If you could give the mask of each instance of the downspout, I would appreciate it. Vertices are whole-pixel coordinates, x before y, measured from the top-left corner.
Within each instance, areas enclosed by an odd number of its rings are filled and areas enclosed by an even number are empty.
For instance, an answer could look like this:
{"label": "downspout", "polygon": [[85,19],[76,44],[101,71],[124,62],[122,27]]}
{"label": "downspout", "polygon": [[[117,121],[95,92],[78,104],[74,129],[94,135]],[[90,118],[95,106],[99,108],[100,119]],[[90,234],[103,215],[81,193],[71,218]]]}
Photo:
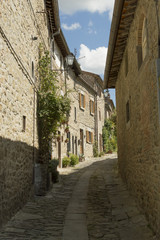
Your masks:
{"label": "downspout", "polygon": [[54,38],[55,36],[60,34],[60,27],[57,32],[53,33],[52,34],[51,42],[50,49],[51,65],[51,70],[53,70],[53,65],[52,52],[53,48],[52,47],[54,42]]}

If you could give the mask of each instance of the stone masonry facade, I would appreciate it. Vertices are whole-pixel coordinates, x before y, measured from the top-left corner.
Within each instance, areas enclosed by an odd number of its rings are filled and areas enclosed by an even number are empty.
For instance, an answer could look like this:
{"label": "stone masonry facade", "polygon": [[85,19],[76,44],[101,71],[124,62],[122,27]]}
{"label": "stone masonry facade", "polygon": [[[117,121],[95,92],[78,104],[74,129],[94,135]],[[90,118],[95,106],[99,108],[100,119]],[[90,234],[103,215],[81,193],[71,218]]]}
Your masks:
{"label": "stone masonry facade", "polygon": [[[17,0],[5,1],[1,2],[0,21],[0,106],[0,190],[0,225],[8,220],[26,201],[33,192],[34,166],[34,162],[36,161],[38,149],[38,142],[36,116],[36,72],[39,53],[38,48],[40,43],[44,43],[48,49],[48,30],[46,26],[47,22],[46,15],[36,12],[44,10],[44,1],[40,0],[27,0],[23,1]],[[33,40],[35,36],[37,39]]]}
{"label": "stone masonry facade", "polygon": [[[156,60],[158,57],[158,30],[155,1],[145,0],[139,0],[137,5],[133,21],[131,25],[126,47],[116,83],[116,96],[118,123],[118,146],[119,166],[122,177],[128,184],[128,186],[137,197],[139,203],[146,214],[151,226],[155,232],[159,232],[160,226],[160,193],[159,189],[160,175],[160,128],[159,105],[159,98],[158,94],[159,90],[157,76]],[[138,47],[141,36],[142,38],[142,50],[146,51],[145,56],[141,56],[141,65],[139,65],[138,52]],[[160,4],[158,4],[158,13],[160,16]],[[143,46],[143,39],[146,39],[146,45]]]}
{"label": "stone masonry facade", "polygon": [[[70,54],[70,52],[61,29],[59,29],[58,1],[29,0],[19,1],[21,0],[13,0],[8,2],[4,1],[1,3],[0,20],[0,114],[0,205],[0,226],[7,222],[8,219],[18,211],[34,193],[35,189],[35,176],[38,177],[34,167],[38,159],[38,152],[39,148],[38,141],[37,118],[37,92],[39,83],[38,72],[39,48],[40,44],[43,44],[45,50],[50,51],[53,69],[62,69],[58,74],[60,90],[59,94],[65,94],[66,88],[71,89],[70,96],[72,100],[71,105],[71,112],[68,124],[70,129],[70,143],[65,142],[68,136],[65,130],[67,124],[60,127],[58,132],[61,136],[60,143],[54,138],[52,157],[57,157],[61,161],[68,151],[78,155],[81,153],[90,158],[93,154],[93,144],[95,135],[95,121],[101,135],[104,118],[104,105],[103,90],[102,86],[95,88],[91,88],[79,78],[81,70],[75,58],[73,67],[68,70],[68,73],[64,72],[65,57]],[[97,99],[99,111],[101,111],[101,122],[98,124],[98,118],[95,120],[95,114],[90,114],[90,99],[94,102]],[[85,109],[80,108],[80,104],[79,93],[83,92],[86,96],[86,102]],[[80,129],[83,130],[83,137],[80,133]],[[102,136],[98,135],[98,141]],[[83,150],[82,147],[82,140],[83,142]]]}

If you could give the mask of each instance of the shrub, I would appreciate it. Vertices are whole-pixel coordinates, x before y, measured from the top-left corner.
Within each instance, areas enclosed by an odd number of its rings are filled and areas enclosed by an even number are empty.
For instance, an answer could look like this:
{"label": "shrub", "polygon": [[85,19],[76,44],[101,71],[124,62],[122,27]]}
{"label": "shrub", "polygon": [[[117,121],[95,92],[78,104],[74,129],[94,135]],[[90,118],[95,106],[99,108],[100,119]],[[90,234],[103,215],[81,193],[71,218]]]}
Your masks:
{"label": "shrub", "polygon": [[68,166],[70,166],[70,161],[71,163],[69,156],[68,158],[67,156],[63,158],[62,161],[62,165],[64,168]]}
{"label": "shrub", "polygon": [[73,166],[74,166],[79,163],[79,159],[77,155],[71,154],[70,157],[70,165]]}

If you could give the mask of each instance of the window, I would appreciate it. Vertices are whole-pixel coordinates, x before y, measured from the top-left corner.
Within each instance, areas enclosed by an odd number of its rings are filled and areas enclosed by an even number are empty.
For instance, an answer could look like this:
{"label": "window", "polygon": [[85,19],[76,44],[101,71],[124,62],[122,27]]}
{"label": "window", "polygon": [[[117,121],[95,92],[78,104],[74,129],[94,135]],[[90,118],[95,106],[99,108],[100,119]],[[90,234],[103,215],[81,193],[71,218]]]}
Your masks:
{"label": "window", "polygon": [[71,150],[71,143],[70,132],[68,132],[67,135],[68,140],[67,147],[67,152],[70,152]]}
{"label": "window", "polygon": [[130,109],[129,100],[126,105],[126,118],[127,124],[130,120]]}
{"label": "window", "polygon": [[147,19],[145,18],[143,22],[142,35],[142,60],[144,60],[147,54]]}
{"label": "window", "polygon": [[103,150],[103,141],[102,134],[99,134],[99,149],[101,153]]}
{"label": "window", "polygon": [[95,112],[95,105],[94,101],[90,100],[90,113],[92,116]]}
{"label": "window", "polygon": [[138,64],[138,68],[139,70],[147,54],[148,50],[148,36],[147,32],[148,34],[147,25],[147,20],[143,14],[142,15],[139,22],[138,37],[137,55]]}
{"label": "window", "polygon": [[127,76],[128,72],[128,51],[126,51],[125,56],[125,76]]}
{"label": "window", "polygon": [[74,142],[75,144],[74,140],[74,136],[72,136],[72,152],[74,155]]}
{"label": "window", "polygon": [[81,109],[85,109],[85,95],[81,93],[79,93],[79,101],[80,107]]}
{"label": "window", "polygon": [[34,62],[32,60],[32,77],[34,81],[34,76],[35,78],[34,73]]}
{"label": "window", "polygon": [[77,119],[77,110],[75,106],[74,108],[74,120],[76,123]]}
{"label": "window", "polygon": [[75,138],[75,153],[77,156],[78,152],[77,139],[77,137],[75,137]]}
{"label": "window", "polygon": [[89,143],[93,143],[93,133],[89,131],[86,131],[86,142]]}
{"label": "window", "polygon": [[99,121],[101,121],[101,111],[99,109]]}
{"label": "window", "polygon": [[23,116],[22,123],[22,131],[25,132],[26,130],[26,116]]}

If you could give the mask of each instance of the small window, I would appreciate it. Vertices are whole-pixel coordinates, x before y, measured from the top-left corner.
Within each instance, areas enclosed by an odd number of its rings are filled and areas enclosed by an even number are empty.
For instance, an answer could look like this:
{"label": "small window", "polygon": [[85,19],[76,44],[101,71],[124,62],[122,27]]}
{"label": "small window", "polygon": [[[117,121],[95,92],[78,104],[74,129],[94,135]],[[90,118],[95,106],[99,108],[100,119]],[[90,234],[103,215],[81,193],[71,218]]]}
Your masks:
{"label": "small window", "polygon": [[34,81],[34,76],[35,78],[34,73],[34,62],[32,60],[32,77]]}
{"label": "small window", "polygon": [[93,143],[93,133],[89,131],[86,131],[86,142],[89,143]]}
{"label": "small window", "polygon": [[26,116],[23,116],[22,123],[22,131],[25,132],[26,130]]}
{"label": "small window", "polygon": [[130,109],[129,100],[126,105],[126,118],[127,124],[130,120]]}
{"label": "small window", "polygon": [[138,66],[138,70],[139,70],[144,60],[147,55],[148,51],[148,33],[147,24],[147,20],[143,14],[142,15],[140,18],[139,22],[138,37],[137,55]]}
{"label": "small window", "polygon": [[92,116],[95,112],[95,102],[91,100],[90,101],[90,113]]}
{"label": "small window", "polygon": [[101,121],[101,111],[99,109],[99,121]]}
{"label": "small window", "polygon": [[143,22],[142,35],[142,60],[144,60],[147,54],[147,44],[148,46],[147,41],[147,19],[145,18]]}
{"label": "small window", "polygon": [[67,147],[67,152],[70,152],[71,150],[71,139],[70,132],[68,132],[67,135],[68,140]]}
{"label": "small window", "polygon": [[125,76],[127,76],[128,72],[128,51],[126,51],[125,56]]}
{"label": "small window", "polygon": [[81,109],[85,109],[85,95],[84,95],[81,93],[79,93],[79,101],[80,107]]}
{"label": "small window", "polygon": [[74,143],[75,139],[74,141],[74,136],[72,136],[72,152],[74,155],[74,145],[75,141]]}
{"label": "small window", "polygon": [[77,119],[77,110],[75,106],[74,108],[74,120],[76,123]]}

